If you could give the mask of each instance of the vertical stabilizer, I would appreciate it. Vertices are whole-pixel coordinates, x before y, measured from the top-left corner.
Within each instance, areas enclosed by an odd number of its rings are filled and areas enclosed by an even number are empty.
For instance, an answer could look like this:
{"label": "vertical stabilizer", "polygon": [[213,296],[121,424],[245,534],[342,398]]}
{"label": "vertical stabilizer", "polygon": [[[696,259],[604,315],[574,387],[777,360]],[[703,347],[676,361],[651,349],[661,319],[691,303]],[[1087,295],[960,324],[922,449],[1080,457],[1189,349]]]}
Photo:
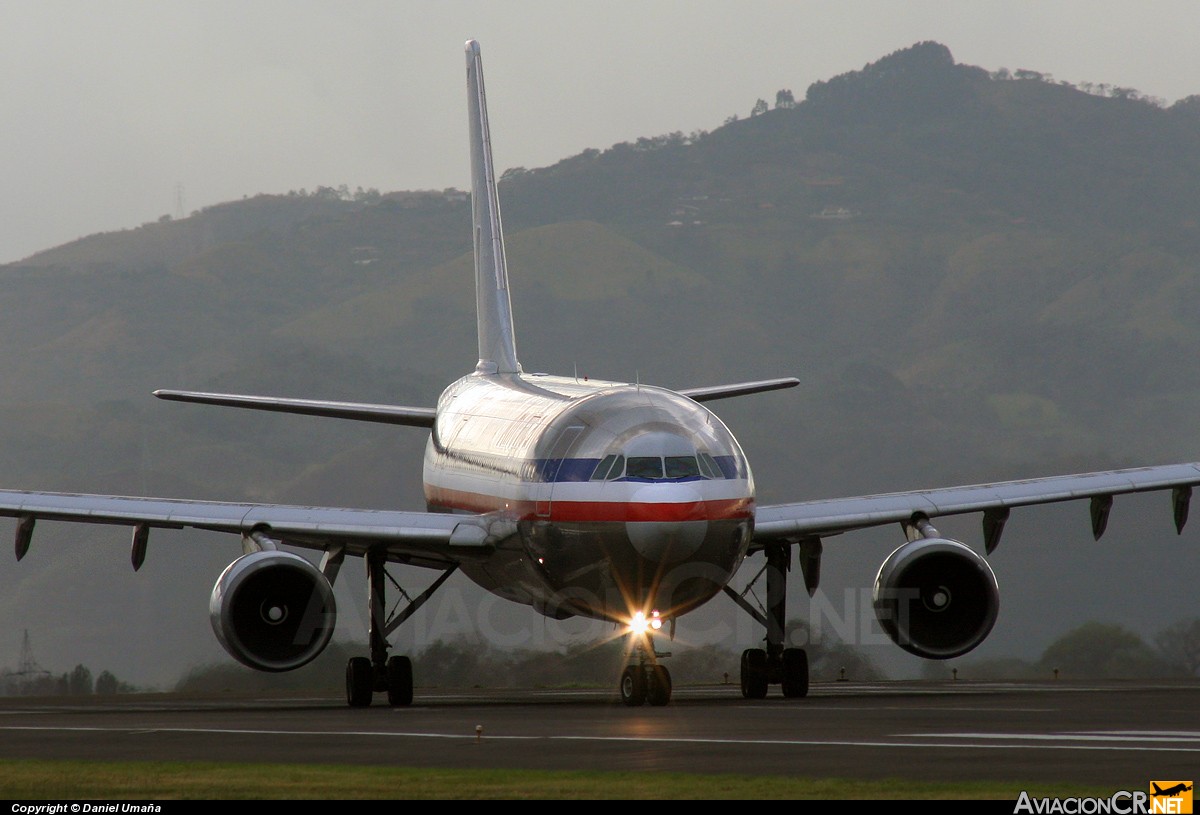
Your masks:
{"label": "vertical stabilizer", "polygon": [[519,373],[521,369],[517,359],[495,171],[492,155],[479,43],[471,39],[466,44],[467,75],[472,177],[472,198],[479,354],[477,373]]}

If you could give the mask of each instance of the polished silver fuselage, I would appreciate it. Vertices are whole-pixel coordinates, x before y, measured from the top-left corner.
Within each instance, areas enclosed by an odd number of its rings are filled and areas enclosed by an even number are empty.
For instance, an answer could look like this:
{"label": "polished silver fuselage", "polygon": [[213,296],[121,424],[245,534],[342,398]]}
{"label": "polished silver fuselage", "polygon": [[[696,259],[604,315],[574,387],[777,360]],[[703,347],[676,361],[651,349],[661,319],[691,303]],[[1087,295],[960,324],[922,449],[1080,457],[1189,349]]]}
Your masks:
{"label": "polished silver fuselage", "polygon": [[457,381],[442,393],[424,461],[424,486],[429,510],[495,514],[515,520],[516,532],[500,542],[487,560],[462,564],[463,571],[483,588],[554,617],[579,615],[625,622],[637,611],[673,618],[707,601],[727,583],[745,555],[753,531],[754,483],[738,441],[717,417],[694,400],[661,388],[528,374],[472,374]]}

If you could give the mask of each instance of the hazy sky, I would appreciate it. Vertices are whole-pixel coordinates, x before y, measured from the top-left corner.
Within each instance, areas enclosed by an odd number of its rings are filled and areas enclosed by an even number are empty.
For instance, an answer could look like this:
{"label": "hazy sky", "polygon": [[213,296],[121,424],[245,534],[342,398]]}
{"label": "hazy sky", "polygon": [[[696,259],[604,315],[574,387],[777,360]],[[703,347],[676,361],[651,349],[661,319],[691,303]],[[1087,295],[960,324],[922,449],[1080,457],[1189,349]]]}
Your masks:
{"label": "hazy sky", "polygon": [[194,209],[244,196],[342,184],[387,190],[469,187],[462,43],[472,37],[482,42],[497,166],[545,166],[585,149],[669,132],[716,128],[731,114],[747,115],[755,100],[789,87],[801,99],[807,86],[922,40],[942,41],[960,63],[1037,70],[1063,80],[1127,86],[1171,102],[1200,90],[1200,3],[1189,0],[1164,2],[1015,0],[842,0],[836,3],[793,0],[655,2],[506,0],[502,2],[379,0],[238,0],[0,0],[0,98],[5,116],[0,138],[0,263],[92,233],[136,226],[164,215]]}

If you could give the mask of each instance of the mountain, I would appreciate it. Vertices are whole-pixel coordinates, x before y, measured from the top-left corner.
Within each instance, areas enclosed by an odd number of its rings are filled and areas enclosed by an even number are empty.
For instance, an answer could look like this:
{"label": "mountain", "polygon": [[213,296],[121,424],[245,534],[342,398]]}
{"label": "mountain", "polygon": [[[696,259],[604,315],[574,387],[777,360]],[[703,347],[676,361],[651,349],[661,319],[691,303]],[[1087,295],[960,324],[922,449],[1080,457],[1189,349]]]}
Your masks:
{"label": "mountain", "polygon": [[[782,103],[708,132],[647,137],[571,156],[547,168],[509,170],[501,183],[519,354],[526,369],[684,387],[788,374],[802,378],[801,388],[713,405],[747,448],[763,503],[1200,458],[1195,406],[1200,402],[1200,195],[1200,103],[1195,96],[1167,108],[1128,89],[1074,88],[1027,70],[1011,75],[956,63],[947,47],[926,41],[809,88],[802,102]],[[420,431],[159,403],[148,391],[168,387],[431,405],[443,385],[475,365],[469,201],[457,190],[348,195],[324,187],[315,194],[262,195],[116,233],[89,236],[1,268],[0,480],[7,487],[420,508]],[[0,570],[0,610],[39,644],[39,660],[61,671],[80,661],[138,683],[171,681],[193,661],[223,658],[205,623],[208,591],[240,543],[217,536],[156,532],[140,575],[127,567],[126,531],[45,525],[21,566]],[[1120,613],[1118,621],[1150,634],[1188,613],[1197,549],[1175,539],[1168,506],[1133,498],[1119,501],[1102,547],[1091,544],[1085,510],[1018,511],[994,560],[1006,602],[997,629],[977,654],[1031,656],[1082,620]],[[870,613],[863,592],[900,531],[891,529],[829,539],[822,592],[807,609],[853,634]],[[398,637],[420,646],[446,628],[517,631],[546,645],[593,629],[567,622],[553,635],[533,613],[497,605],[457,578]],[[692,642],[731,638],[747,647],[762,635],[744,614],[720,598],[679,624]],[[365,593],[348,567],[338,586],[343,636],[362,640]],[[978,545],[978,518],[938,526]]]}

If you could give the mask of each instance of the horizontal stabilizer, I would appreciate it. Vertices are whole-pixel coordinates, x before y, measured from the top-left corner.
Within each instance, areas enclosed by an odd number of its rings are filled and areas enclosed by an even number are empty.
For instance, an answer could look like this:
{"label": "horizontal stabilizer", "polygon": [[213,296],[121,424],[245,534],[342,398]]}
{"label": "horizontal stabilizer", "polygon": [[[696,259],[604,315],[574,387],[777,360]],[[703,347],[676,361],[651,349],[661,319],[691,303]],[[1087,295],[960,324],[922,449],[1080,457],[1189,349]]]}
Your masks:
{"label": "horizontal stabilizer", "polygon": [[699,388],[685,389],[677,392],[697,402],[703,402],[798,386],[801,382],[793,377],[781,378]]}
{"label": "horizontal stabilizer", "polygon": [[433,426],[436,416],[435,408],[427,408],[318,400],[281,398],[260,396],[165,390],[155,390],[153,395],[161,399],[269,411],[429,428]]}

